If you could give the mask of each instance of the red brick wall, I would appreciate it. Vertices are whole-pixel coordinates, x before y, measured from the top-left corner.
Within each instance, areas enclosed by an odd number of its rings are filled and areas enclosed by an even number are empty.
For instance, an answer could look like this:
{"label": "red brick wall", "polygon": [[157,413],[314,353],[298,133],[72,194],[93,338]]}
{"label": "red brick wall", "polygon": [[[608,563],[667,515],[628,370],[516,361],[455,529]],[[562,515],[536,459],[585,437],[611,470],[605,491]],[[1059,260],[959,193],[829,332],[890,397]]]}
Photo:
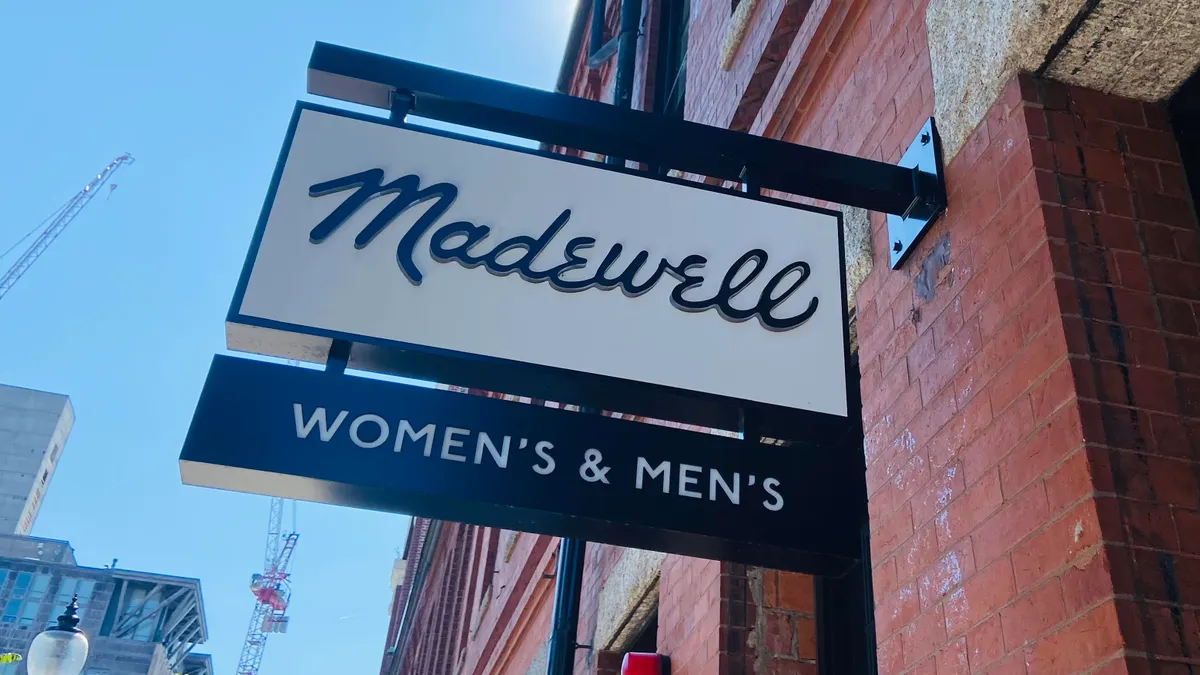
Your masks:
{"label": "red brick wall", "polygon": [[[578,628],[578,643],[593,645],[599,648],[605,645],[596,645],[597,613],[600,594],[613,568],[620,559],[625,549],[621,547],[589,543],[586,549],[582,589],[580,599],[580,620]],[[590,650],[580,650],[576,655],[575,673],[589,673],[597,672],[599,668],[596,651]]]}
{"label": "red brick wall", "polygon": [[404,613],[416,568],[419,564],[430,521],[424,518],[414,517],[410,525],[406,543],[406,570],[401,582],[393,592],[393,598],[390,608],[391,614],[384,649],[384,656],[381,664],[380,675],[387,675],[390,671],[394,652],[392,650],[399,634],[400,623]]}
{"label": "red brick wall", "polygon": [[[1200,371],[1190,356],[1198,343],[1193,303],[1200,298],[1200,245],[1162,108],[1024,78],[1014,80],[947,170],[951,206],[902,273],[876,268],[859,294],[859,328],[881,673],[932,672],[1076,673],[1104,665],[1106,672],[1165,672],[1166,663],[1196,663],[1196,625],[1188,590],[1200,586],[1200,567],[1187,540],[1200,498],[1189,435],[1200,408]],[[923,274],[933,291],[914,290]],[[876,259],[887,255],[877,236]]]}
{"label": "red brick wall", "polygon": [[806,575],[725,563],[722,567],[722,626],[720,646],[723,675],[817,675],[817,651],[814,585],[813,578]]}
{"label": "red brick wall", "polygon": [[[457,628],[462,620],[463,610],[468,588],[466,570],[471,550],[471,527],[452,523],[444,523],[433,551],[424,548],[425,541],[415,557],[430,556],[440,564],[431,565],[421,584],[419,601],[414,608],[409,630],[401,638],[400,648],[394,658],[399,658],[398,672],[419,675],[450,672],[457,661],[460,651]],[[408,577],[414,580],[415,568]]]}
{"label": "red brick wall", "polygon": [[[1067,672],[1106,660],[1122,647],[1133,653],[1109,666],[1113,672],[1192,670],[1200,661],[1200,632],[1194,611],[1200,586],[1200,563],[1195,538],[1200,497],[1196,431],[1200,429],[1200,343],[1194,306],[1200,301],[1200,237],[1164,108],[1044,82],[1034,93],[1028,120],[1032,151],[1072,376],[1056,371],[1051,375],[1058,383],[1072,378],[1078,403],[1079,436],[1085,447],[1047,471],[1048,524],[1012,555],[1017,589],[1049,595],[1061,592],[1065,606],[1059,616],[1053,604],[1041,610],[1044,623],[1059,617],[1064,625],[1031,653],[1052,672]],[[1029,475],[1048,465],[1045,451],[1015,456]],[[1101,545],[1093,552],[1081,549],[1076,558],[1063,558],[1063,544],[1079,549],[1090,537]],[[1100,531],[1075,535],[1083,518],[1094,518]],[[1056,521],[1052,513],[1064,505],[1072,509]],[[1035,113],[1040,103],[1046,123]]]}
{"label": "red brick wall", "polygon": [[[766,662],[768,675],[814,675],[817,671],[817,650],[814,587],[814,580],[810,576],[764,569],[763,582],[763,601],[762,610],[765,614],[766,637],[759,642],[763,647],[756,656],[756,663]],[[757,668],[753,671],[747,670],[747,674],[763,672]]]}
{"label": "red brick wall", "polygon": [[718,653],[721,618],[721,563],[671,555],[662,563],[659,604],[659,632],[657,638],[660,652],[672,656],[672,675],[722,675]]}
{"label": "red brick wall", "polygon": [[524,675],[549,633],[556,555],[558,542],[556,538],[500,530],[498,552],[486,593],[477,600],[464,658],[463,675]]}
{"label": "red brick wall", "polygon": [[747,28],[730,71],[720,69],[721,48],[731,25],[732,13],[730,1],[692,2],[688,39],[685,117],[690,120],[716,126],[729,127],[745,91],[768,44],[785,5],[793,4],[785,0],[757,0]]}

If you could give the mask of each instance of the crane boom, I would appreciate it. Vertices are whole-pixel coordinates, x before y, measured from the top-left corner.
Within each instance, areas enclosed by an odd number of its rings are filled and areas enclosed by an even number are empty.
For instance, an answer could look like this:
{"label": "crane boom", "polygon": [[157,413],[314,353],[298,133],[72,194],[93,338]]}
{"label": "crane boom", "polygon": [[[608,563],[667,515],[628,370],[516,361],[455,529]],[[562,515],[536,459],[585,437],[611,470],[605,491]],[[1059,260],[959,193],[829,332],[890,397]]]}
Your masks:
{"label": "crane boom", "polygon": [[262,661],[268,636],[272,633],[285,632],[288,624],[286,613],[291,595],[290,563],[299,535],[295,530],[294,501],[292,531],[286,533],[283,528],[284,499],[272,498],[264,560],[264,572],[251,577],[251,590],[256,599],[245,641],[236,672],[237,675],[257,675]]}
{"label": "crane boom", "polygon": [[68,200],[53,216],[50,223],[4,274],[0,279],[0,299],[2,299],[23,275],[87,205],[121,166],[134,163],[134,158],[127,153],[119,156],[111,162],[81,190]]}

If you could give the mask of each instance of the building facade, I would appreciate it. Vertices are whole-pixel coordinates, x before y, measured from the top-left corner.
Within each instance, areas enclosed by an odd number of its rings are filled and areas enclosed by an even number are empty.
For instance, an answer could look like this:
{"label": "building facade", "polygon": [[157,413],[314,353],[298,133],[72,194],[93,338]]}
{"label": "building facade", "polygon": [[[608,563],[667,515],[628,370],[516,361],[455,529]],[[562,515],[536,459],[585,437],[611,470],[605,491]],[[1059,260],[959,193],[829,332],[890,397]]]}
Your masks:
{"label": "building facade", "polygon": [[4,385],[0,385],[0,533],[26,535],[31,531],[43,500],[74,422],[74,414],[69,398],[63,395]]}
{"label": "building facade", "polygon": [[[90,568],[77,565],[72,548],[67,542],[11,535],[0,535],[0,652],[26,655],[33,638],[56,620],[73,597],[78,597],[80,628],[88,636],[90,647],[84,675],[212,675],[211,657],[190,652],[208,638],[199,580],[110,568]],[[25,662],[13,662],[0,665],[0,675],[25,675]]]}
{"label": "building facade", "polygon": [[[844,207],[853,346],[860,372],[877,666],[879,673],[950,674],[1185,673],[1200,667],[1200,284],[1200,236],[1195,212],[1200,181],[1200,3],[1182,0],[610,0],[601,9],[604,31],[591,31],[594,1],[580,1],[557,88],[565,93],[885,162],[896,163],[929,117],[935,117],[944,150],[949,207],[900,270],[890,269],[886,217]],[[575,673],[614,674],[625,650],[670,654],[673,675],[788,675],[829,671],[818,658],[814,579],[799,574],[600,545],[588,545]],[[533,675],[545,672],[558,539],[417,518],[380,675]],[[636,42],[632,70],[618,77],[619,57],[602,47],[619,35],[622,6],[639,19],[623,33]]]}

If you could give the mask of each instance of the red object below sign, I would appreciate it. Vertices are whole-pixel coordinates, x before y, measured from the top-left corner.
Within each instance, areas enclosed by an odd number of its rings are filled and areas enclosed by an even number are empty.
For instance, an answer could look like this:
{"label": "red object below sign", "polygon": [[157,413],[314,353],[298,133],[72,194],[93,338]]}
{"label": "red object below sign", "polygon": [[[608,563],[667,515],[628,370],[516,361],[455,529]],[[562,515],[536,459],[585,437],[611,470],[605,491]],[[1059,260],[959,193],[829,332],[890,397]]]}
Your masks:
{"label": "red object below sign", "polygon": [[669,675],[669,669],[666,665],[667,661],[666,657],[658,654],[640,653],[627,653],[624,657],[621,668],[620,675]]}

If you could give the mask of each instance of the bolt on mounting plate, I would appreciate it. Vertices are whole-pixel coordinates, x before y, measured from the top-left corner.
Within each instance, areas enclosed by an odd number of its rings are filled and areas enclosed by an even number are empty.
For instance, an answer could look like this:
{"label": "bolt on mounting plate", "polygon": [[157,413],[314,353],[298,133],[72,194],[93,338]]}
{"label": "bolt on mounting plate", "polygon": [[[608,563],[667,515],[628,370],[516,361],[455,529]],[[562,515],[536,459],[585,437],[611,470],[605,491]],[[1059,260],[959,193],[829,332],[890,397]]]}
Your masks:
{"label": "bolt on mounting plate", "polygon": [[888,226],[890,267],[898,270],[932,224],[945,208],[946,200],[941,144],[932,117],[923,126],[898,163],[899,166],[913,169],[914,192],[916,196],[904,214],[891,214],[887,216]]}

